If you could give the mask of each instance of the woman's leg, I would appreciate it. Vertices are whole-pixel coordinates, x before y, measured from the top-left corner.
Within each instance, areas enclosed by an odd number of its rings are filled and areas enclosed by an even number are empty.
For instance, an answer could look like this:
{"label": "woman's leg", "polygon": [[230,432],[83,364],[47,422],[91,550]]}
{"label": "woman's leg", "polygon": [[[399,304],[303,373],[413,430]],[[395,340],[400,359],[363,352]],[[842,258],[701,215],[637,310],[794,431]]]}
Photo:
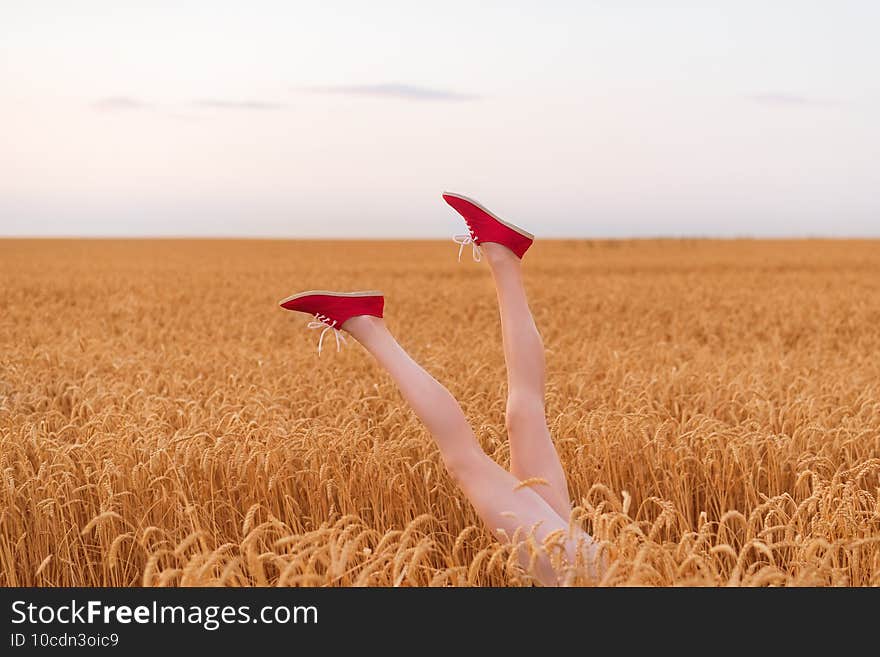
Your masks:
{"label": "woman's leg", "polygon": [[[358,316],[350,319],[342,326],[363,345],[391,375],[406,400],[431,433],[439,448],[445,466],[491,531],[500,538],[513,537],[518,529],[527,532],[535,528],[534,536],[539,545],[552,532],[569,530],[568,514],[561,516],[530,487],[516,488],[520,480],[493,461],[481,448],[458,403],[448,391],[408,355],[387,329],[382,319],[370,316]],[[535,576],[546,585],[557,585],[557,576],[546,554],[537,562]],[[570,539],[566,545],[569,560],[573,560],[577,542]],[[518,557],[524,566],[528,563],[528,556],[524,548]]]}
{"label": "woman's leg", "polygon": [[511,471],[518,479],[541,478],[549,483],[534,488],[561,517],[568,518],[571,510],[571,502],[564,472],[546,423],[544,399],[545,371],[544,347],[527,302],[522,276],[521,260],[506,247],[495,243],[486,243],[480,246],[490,266],[495,283],[500,310],[504,350],[508,376],[508,396],[506,414],[506,423],[510,443]]}

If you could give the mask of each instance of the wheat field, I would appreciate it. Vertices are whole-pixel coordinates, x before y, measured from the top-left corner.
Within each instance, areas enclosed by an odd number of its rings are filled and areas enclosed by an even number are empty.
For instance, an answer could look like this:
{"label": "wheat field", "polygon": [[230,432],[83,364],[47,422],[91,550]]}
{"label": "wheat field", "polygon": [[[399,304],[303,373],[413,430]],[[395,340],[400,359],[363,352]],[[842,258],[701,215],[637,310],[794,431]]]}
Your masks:
{"label": "wheat field", "polygon": [[[389,379],[353,339],[337,354],[332,337],[319,357],[306,317],[278,309],[277,300],[301,289],[383,289],[387,322],[402,344],[457,397],[487,452],[505,466],[509,457],[504,428],[505,375],[494,292],[486,264],[456,263],[456,245],[436,242],[4,240],[0,250],[0,585],[226,585],[409,586],[530,585],[534,581],[516,565],[512,550],[495,542],[444,471],[436,449]],[[645,241],[539,241],[526,257],[525,272],[532,307],[548,353],[547,415],[576,503],[572,518],[601,540],[610,565],[599,585],[880,585],[880,243],[873,241]]]}

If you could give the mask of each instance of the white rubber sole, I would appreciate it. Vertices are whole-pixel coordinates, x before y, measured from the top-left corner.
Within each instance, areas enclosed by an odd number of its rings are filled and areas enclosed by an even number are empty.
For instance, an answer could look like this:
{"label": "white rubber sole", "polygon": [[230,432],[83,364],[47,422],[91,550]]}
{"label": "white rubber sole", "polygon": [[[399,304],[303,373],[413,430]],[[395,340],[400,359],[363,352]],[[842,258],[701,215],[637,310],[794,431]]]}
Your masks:
{"label": "white rubber sole", "polygon": [[502,219],[475,200],[461,194],[445,191],[441,194],[444,196],[452,196],[461,199],[474,205],[508,228],[534,241],[535,236],[523,229]]}
{"label": "white rubber sole", "polygon": [[278,302],[281,305],[302,297],[317,295],[323,296],[342,297],[357,297],[380,296],[384,296],[382,292],[376,290],[352,292],[339,292],[323,290],[309,290],[292,295]]}

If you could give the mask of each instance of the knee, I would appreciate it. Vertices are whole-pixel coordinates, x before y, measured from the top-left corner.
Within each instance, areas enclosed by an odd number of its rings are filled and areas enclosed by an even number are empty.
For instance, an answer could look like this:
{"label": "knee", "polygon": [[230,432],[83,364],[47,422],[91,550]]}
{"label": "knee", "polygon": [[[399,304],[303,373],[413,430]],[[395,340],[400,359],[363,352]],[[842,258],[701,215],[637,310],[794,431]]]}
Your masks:
{"label": "knee", "polygon": [[538,423],[542,425],[546,423],[545,416],[544,401],[542,397],[537,395],[526,395],[518,394],[509,396],[507,403],[505,421],[508,434],[516,431],[521,427],[529,427]]}
{"label": "knee", "polygon": [[485,453],[478,449],[459,449],[453,453],[443,454],[443,461],[446,469],[454,483],[460,486],[473,479],[474,473],[478,471],[483,459],[488,458]]}

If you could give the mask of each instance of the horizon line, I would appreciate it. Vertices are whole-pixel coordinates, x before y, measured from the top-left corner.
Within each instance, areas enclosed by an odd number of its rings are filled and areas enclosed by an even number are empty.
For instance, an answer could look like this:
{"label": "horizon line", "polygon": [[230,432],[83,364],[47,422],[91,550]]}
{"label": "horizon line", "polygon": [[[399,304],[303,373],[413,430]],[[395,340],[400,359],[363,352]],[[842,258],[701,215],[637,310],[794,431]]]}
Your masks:
{"label": "horizon line", "polygon": [[[351,241],[378,242],[382,241],[399,242],[444,242],[452,239],[441,237],[392,237],[322,236],[204,235],[174,234],[143,234],[121,235],[106,234],[86,235],[8,235],[0,234],[0,241],[31,240],[110,240],[167,241],[178,240],[233,241]],[[793,235],[789,234],[757,235],[744,234],[740,235],[716,235],[694,234],[666,235],[658,235],[574,236],[555,236],[541,237],[540,241],[672,241],[680,240],[711,241],[844,241],[852,240],[867,241],[880,241],[880,234],[825,235],[821,234]]]}

